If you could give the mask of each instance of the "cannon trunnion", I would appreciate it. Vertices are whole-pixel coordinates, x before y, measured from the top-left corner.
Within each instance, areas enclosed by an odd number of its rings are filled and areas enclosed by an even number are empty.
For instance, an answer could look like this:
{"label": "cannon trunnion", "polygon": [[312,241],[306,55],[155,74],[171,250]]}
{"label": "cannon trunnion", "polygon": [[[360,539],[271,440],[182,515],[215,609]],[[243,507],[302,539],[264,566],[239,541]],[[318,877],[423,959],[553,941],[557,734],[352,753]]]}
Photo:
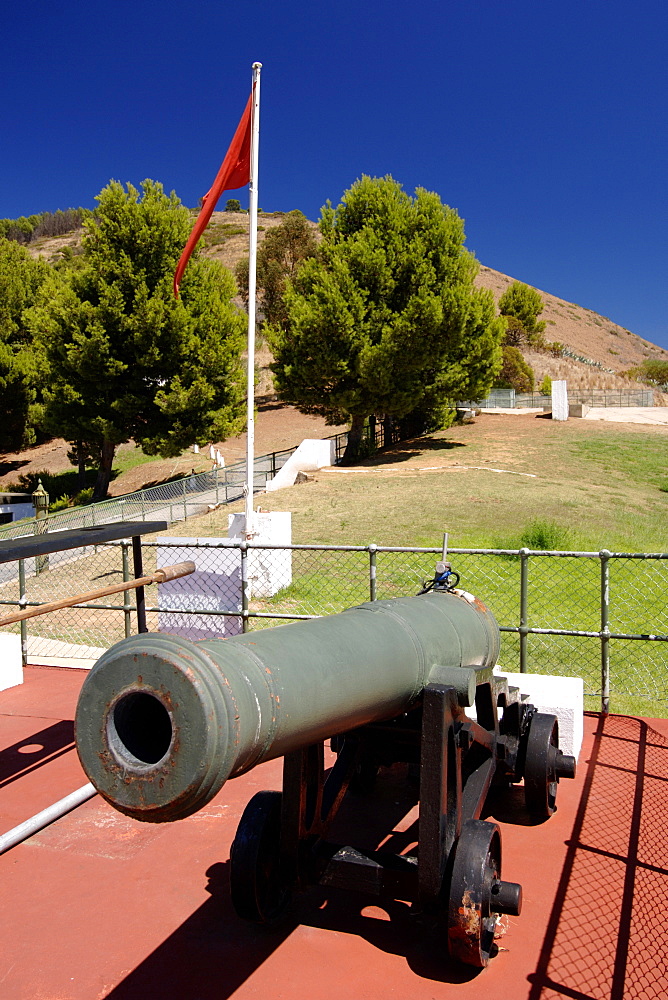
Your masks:
{"label": "cannon trunnion", "polygon": [[[469,965],[485,966],[491,957],[498,914],[521,912],[521,886],[502,880],[500,827],[480,819],[489,791],[524,779],[526,806],[533,815],[545,819],[554,811],[558,779],[575,775],[575,760],[560,753],[556,717],[537,713],[492,672],[499,652],[499,629],[490,612],[472,596],[448,587],[447,580],[419,597],[373,602],[331,617],[196,644],[175,636],[144,634],[121,641],[101,657],[82,688],[76,716],[77,749],[85,771],[102,796],[123,813],[153,823],[187,817],[213,799],[227,779],[283,755],[283,792],[260,792],[251,799],[241,819],[231,851],[231,899],[240,917],[267,923],[281,916],[293,892],[318,883],[407,901],[446,922],[450,956]],[[379,768],[393,765],[419,788],[419,849],[411,855],[365,850],[356,844],[330,842],[330,828],[348,791],[356,792],[354,808],[366,810],[373,801],[370,791]],[[326,770],[324,740],[331,740],[336,762]]]}

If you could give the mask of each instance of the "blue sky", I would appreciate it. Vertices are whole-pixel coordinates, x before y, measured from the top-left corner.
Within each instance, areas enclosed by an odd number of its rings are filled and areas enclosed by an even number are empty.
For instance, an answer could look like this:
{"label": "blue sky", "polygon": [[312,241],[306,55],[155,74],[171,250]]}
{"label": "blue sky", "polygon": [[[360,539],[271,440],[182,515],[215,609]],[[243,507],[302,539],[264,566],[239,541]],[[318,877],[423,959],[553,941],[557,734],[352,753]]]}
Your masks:
{"label": "blue sky", "polygon": [[477,0],[393,2],[264,0],[235,5],[214,0],[2,0],[0,218],[95,203],[94,197],[110,178],[136,184],[151,176],[192,206],[211,184],[250,90],[252,62],[263,62],[260,161],[260,206],[267,211],[298,208],[314,219],[327,198],[335,203],[357,176],[391,174],[411,193],[417,185],[436,191],[466,219],[467,244],[484,264],[603,314],[668,349],[666,120],[668,12],[665,2],[600,0]]}

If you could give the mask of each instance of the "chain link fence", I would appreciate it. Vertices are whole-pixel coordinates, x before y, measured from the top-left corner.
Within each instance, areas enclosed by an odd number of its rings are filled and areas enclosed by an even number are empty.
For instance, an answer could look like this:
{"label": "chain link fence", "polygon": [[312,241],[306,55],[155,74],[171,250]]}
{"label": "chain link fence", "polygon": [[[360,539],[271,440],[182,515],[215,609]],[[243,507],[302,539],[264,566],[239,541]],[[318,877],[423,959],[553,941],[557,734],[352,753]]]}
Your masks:
{"label": "chain link fence", "polygon": [[[663,596],[668,588],[668,554],[451,549],[449,557],[461,578],[460,586],[478,596],[494,612],[502,632],[501,666],[507,670],[583,677],[588,707],[653,716],[668,717],[668,613]],[[189,558],[197,564],[195,575],[147,590],[147,629],[174,632],[196,639],[267,627],[302,618],[334,614],[361,602],[416,594],[431,576],[441,549],[369,546],[257,545],[225,539],[183,539],[167,541],[142,539],[144,572]],[[50,662],[48,657],[95,658],[102,650],[136,630],[134,591],[124,595],[59,611],[7,627],[23,636],[24,662]],[[6,564],[0,588],[0,604],[10,608],[35,606],[133,578],[129,540],[84,550],[48,564],[36,575],[34,564]]]}
{"label": "chain link fence", "polygon": [[[230,503],[243,497],[246,478],[245,461],[227,467],[215,468],[209,472],[194,474],[123,496],[84,506],[76,507],[48,514],[48,530],[52,531],[96,526],[124,520],[162,519],[174,523],[203,512],[210,506]],[[295,450],[296,447],[258,457],[254,460],[253,483],[254,492],[264,491],[268,479],[273,478]],[[0,539],[17,538],[36,531],[35,518],[30,518],[0,526]]]}
{"label": "chain link fence", "polygon": [[[652,407],[656,404],[653,389],[630,392],[590,392],[573,390],[568,392],[569,403],[580,403],[595,407]],[[515,408],[552,407],[552,396],[539,393],[520,393],[512,389],[494,389],[484,400],[458,403],[458,407],[491,408]]]}

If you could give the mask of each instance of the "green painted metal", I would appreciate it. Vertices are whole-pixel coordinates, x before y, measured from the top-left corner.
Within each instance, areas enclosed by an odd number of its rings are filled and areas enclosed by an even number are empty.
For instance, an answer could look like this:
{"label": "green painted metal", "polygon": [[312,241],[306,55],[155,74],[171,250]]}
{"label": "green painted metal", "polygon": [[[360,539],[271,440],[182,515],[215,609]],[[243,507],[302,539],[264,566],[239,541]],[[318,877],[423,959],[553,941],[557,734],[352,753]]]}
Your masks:
{"label": "green painted metal", "polygon": [[609,647],[610,631],[609,626],[610,592],[609,562],[611,553],[607,550],[601,550],[600,554],[601,564],[601,701],[601,710],[604,715],[609,713],[610,705],[610,651]]}
{"label": "green painted metal", "polygon": [[[18,605],[20,610],[25,610],[27,605],[26,594],[26,583],[25,560],[19,558],[18,563],[19,597]],[[28,664],[28,629],[26,620],[22,620],[20,624],[21,647],[22,667],[25,668]]]}
{"label": "green painted metal", "polygon": [[499,629],[490,611],[472,596],[434,591],[417,597],[370,602],[337,615],[217,640],[194,643],[176,636],[148,634],[126,638],[103,655],[84,683],[76,713],[77,748],[85,772],[103,797],[123,813],[150,822],[170,821],[190,815],[210,801],[227,779],[247,771],[255,765],[370,722],[396,717],[416,702],[430,678],[451,680],[461,670],[460,700],[469,705],[476,677],[490,674],[499,653]]}
{"label": "green painted metal", "polygon": [[520,564],[520,618],[519,623],[520,645],[520,672],[527,672],[528,656],[528,643],[527,639],[528,619],[528,593],[529,549],[524,547],[519,550],[521,563]]}

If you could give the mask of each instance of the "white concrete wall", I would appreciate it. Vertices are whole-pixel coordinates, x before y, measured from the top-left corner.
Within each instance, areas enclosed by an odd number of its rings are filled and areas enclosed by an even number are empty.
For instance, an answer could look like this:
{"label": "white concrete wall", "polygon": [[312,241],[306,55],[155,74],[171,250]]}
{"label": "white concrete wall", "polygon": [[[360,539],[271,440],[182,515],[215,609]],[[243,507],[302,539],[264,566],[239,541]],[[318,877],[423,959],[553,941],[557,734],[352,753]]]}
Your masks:
{"label": "white concrete wall", "polygon": [[508,679],[509,685],[519,688],[520,693],[527,696],[527,700],[540,712],[556,715],[559,723],[559,747],[564,753],[578,758],[583,740],[583,695],[583,682],[582,678],[521,673],[511,673],[495,668],[495,673]]}
{"label": "white concrete wall", "polygon": [[298,472],[304,472],[315,471],[320,468],[333,465],[335,461],[335,444],[334,440],[310,439],[304,439],[275,477],[267,482],[266,491],[271,492],[294,484]]}
{"label": "white concrete wall", "polygon": [[4,690],[23,683],[23,673],[21,653],[21,640],[20,635],[7,632],[0,632],[0,691]]}

